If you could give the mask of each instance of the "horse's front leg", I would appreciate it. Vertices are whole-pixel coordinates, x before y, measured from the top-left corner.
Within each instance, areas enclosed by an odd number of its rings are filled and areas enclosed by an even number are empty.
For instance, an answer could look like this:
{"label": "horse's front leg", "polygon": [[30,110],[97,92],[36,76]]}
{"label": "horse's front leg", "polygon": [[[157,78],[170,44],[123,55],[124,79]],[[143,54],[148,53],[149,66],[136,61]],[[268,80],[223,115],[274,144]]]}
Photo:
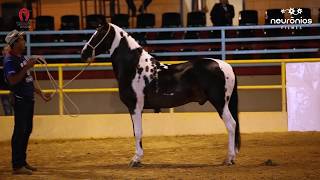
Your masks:
{"label": "horse's front leg", "polygon": [[141,164],[141,160],[143,156],[142,137],[142,132],[143,134],[142,127],[142,111],[141,102],[139,103],[140,100],[139,99],[135,111],[134,109],[134,113],[131,113],[131,117],[133,125],[133,129],[135,140],[135,148],[136,148],[134,157],[132,159],[129,165],[131,167],[139,167]]}

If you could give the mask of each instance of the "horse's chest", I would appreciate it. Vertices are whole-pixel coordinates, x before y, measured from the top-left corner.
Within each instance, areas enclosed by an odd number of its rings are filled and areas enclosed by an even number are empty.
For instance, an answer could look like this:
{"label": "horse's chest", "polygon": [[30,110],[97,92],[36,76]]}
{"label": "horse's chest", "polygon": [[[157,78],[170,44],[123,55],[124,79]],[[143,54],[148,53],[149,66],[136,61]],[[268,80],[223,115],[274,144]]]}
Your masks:
{"label": "horse's chest", "polygon": [[147,80],[149,81],[146,83],[150,82],[155,79],[158,79],[158,74],[161,68],[162,68],[160,64],[153,59],[151,58],[145,57],[141,57],[138,65],[137,66],[136,77],[135,82],[138,82],[140,79]]}

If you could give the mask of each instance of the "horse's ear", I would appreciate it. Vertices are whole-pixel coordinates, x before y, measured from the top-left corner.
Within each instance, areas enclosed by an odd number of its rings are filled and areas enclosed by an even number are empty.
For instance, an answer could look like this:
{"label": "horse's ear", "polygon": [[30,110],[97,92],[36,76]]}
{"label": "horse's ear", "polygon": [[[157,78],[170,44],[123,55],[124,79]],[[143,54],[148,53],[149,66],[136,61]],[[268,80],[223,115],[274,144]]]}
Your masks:
{"label": "horse's ear", "polygon": [[109,25],[107,22],[103,22],[105,23],[100,23],[97,28],[97,29],[100,28],[107,29]]}
{"label": "horse's ear", "polygon": [[104,27],[108,25],[108,22],[104,19],[100,19],[99,22],[99,24],[97,28]]}
{"label": "horse's ear", "polygon": [[105,28],[108,28],[109,24],[108,22],[105,22],[101,25]]}

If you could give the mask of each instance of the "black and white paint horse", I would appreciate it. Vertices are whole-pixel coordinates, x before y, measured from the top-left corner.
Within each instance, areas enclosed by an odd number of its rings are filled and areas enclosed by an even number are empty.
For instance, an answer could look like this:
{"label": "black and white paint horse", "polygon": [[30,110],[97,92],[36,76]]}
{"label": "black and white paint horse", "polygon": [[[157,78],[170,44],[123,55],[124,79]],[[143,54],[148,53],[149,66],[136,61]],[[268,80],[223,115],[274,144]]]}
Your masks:
{"label": "black and white paint horse", "polygon": [[113,69],[118,82],[120,99],[127,107],[131,116],[134,131],[136,151],[129,165],[133,167],[139,166],[143,156],[142,137],[142,113],[143,109],[152,109],[169,108],[183,105],[190,102],[198,102],[202,106],[207,100],[214,106],[225,124],[228,131],[228,136],[229,140],[228,147],[228,154],[224,163],[228,165],[234,164],[236,156],[240,147],[240,137],[238,115],[237,81],[235,75],[231,66],[223,61],[209,58],[192,60],[188,62],[179,64],[169,65],[162,64],[154,58],[147,52],[127,33],[122,29],[115,25],[110,23],[106,23],[98,28],[83,48],[81,54],[82,61],[90,62],[94,60],[95,56],[106,52],[110,52]]}

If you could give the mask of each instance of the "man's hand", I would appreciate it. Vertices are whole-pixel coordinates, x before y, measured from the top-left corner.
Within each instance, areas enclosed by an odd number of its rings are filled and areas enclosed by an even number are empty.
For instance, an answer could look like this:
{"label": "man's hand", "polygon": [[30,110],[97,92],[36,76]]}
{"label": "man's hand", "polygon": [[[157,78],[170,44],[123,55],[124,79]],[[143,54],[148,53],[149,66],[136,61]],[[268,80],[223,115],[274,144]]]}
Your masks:
{"label": "man's hand", "polygon": [[50,93],[43,93],[40,89],[36,88],[35,89],[35,93],[37,94],[46,102],[50,101],[52,98],[52,94]]}
{"label": "man's hand", "polygon": [[[41,62],[45,61],[44,57],[39,55],[32,55],[29,59],[27,65],[29,68],[28,69],[32,68],[34,65],[35,63],[36,65],[37,61],[43,61]],[[29,63],[29,67],[28,65]]]}
{"label": "man's hand", "polygon": [[40,95],[42,99],[46,102],[50,101],[52,99],[51,94],[52,93],[41,93]]}
{"label": "man's hand", "polygon": [[26,65],[24,66],[28,69],[29,69],[33,67],[34,65],[35,63],[36,65],[37,60],[32,58],[33,59],[30,59],[28,60]]}

